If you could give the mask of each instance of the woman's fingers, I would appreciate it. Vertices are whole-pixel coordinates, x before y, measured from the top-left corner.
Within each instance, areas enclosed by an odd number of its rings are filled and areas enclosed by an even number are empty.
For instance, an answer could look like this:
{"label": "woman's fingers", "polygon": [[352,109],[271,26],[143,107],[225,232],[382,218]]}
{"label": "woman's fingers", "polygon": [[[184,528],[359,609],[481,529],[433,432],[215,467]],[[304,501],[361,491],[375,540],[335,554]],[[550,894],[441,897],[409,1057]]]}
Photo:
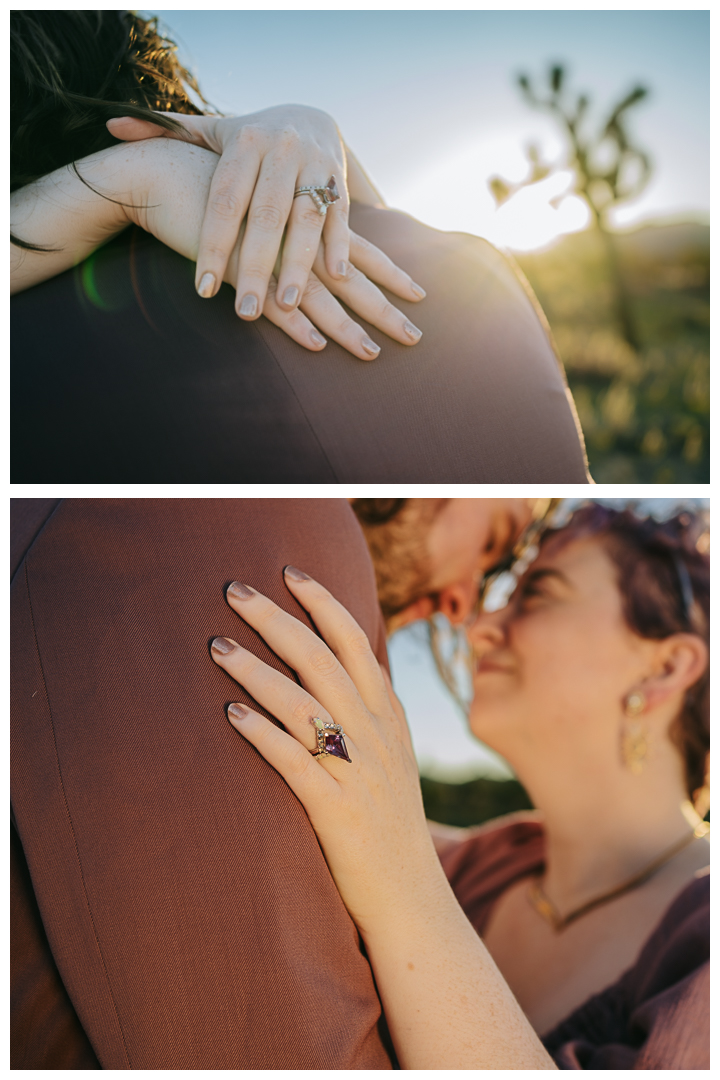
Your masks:
{"label": "woman's fingers", "polygon": [[[361,715],[366,712],[360,693],[336,656],[318,635],[266,597],[241,583],[234,583],[228,588],[226,596],[231,607],[262,636],[270,648],[300,676],[304,690],[264,665],[257,669],[258,662],[245,650],[233,649],[223,666],[236,678],[235,670],[242,668],[243,678],[239,679],[255,698],[284,723],[285,716],[297,714],[302,723],[307,717],[306,708],[312,710],[317,702],[336,722],[345,723],[341,717]],[[255,696],[254,687],[261,687],[269,693],[283,693],[275,676],[283,680],[292,688],[290,710],[280,699],[271,701]],[[281,705],[286,710],[283,714],[277,710]],[[318,713],[309,712],[310,719]]]}
{"label": "woman's fingers", "polygon": [[325,247],[325,268],[333,279],[342,279],[346,276],[350,255],[350,232],[348,224],[350,199],[344,175],[336,177],[336,182],[340,195],[340,200],[332,204],[328,209],[325,226],[323,232],[323,239]]}
{"label": "woman's fingers", "polygon": [[227,637],[214,639],[211,648],[212,658],[265,709],[284,724],[297,740],[310,752],[317,746],[314,721],[316,717],[325,722],[335,722],[325,707],[306,689],[260,660],[250,652]]}
{"label": "woman's fingers", "polygon": [[262,312],[269,281],[276,262],[284,231],[292,206],[296,170],[289,162],[282,164],[273,156],[268,155],[262,160],[247,216],[247,222],[239,254],[237,287],[236,312],[242,318],[250,320],[257,318]]}
{"label": "woman's fingers", "polygon": [[222,157],[213,176],[200,234],[195,279],[195,287],[200,296],[207,298],[214,296],[222,283],[230,256],[238,237],[241,223],[247,211],[260,164],[259,152],[251,145],[238,148],[238,153]]}
{"label": "woman's fingers", "polygon": [[299,344],[308,349],[317,352],[323,349],[327,345],[327,340],[316,328],[303,312],[296,308],[289,311],[280,307],[276,300],[277,288],[277,280],[272,276],[268,286],[263,312],[266,318]]}
{"label": "woman's fingers", "polygon": [[[359,270],[350,263],[347,276],[340,282],[335,281],[328,275],[323,262],[323,255],[319,254],[314,269],[317,276],[327,289],[340,298],[352,311],[396,340],[406,345],[414,345],[422,338],[422,331],[402,312],[387,300],[384,294]],[[316,314],[309,312],[314,319]]]}
{"label": "woman's fingers", "polygon": [[273,768],[277,770],[297,796],[311,815],[317,808],[327,811],[329,805],[328,800],[337,793],[337,782],[329,771],[322,767],[292,735],[280,729],[256,712],[241,705],[231,704],[228,709],[228,718],[233,727],[257,749]]}
{"label": "woman's fingers", "polygon": [[113,136],[124,141],[136,141],[159,137],[191,142],[218,153],[222,151],[212,133],[217,122],[217,117],[169,112],[162,112],[163,115],[175,121],[182,127],[183,131],[174,131],[157,124],[132,117],[119,117],[108,120],[105,125]]}
{"label": "woman's fingers", "polygon": [[[300,302],[301,309],[323,333],[334,340],[358,358],[366,361],[375,359],[380,352],[380,346],[369,336],[365,330],[350,317],[342,306],[331,294],[315,273],[311,273],[303,296]],[[332,281],[328,275],[327,280]]]}
{"label": "woman's fingers", "polygon": [[374,282],[390,290],[398,296],[411,301],[416,302],[424,298],[426,293],[406,272],[401,269],[382,251],[364,238],[350,231],[350,259],[353,264]]}
{"label": "woman's fingers", "polygon": [[376,715],[387,713],[389,700],[384,674],[374,654],[366,634],[348,611],[327,589],[296,567],[289,566],[284,569],[285,583],[302,607],[307,611],[322,637],[339,661],[342,667],[357,688],[367,708]]}
{"label": "woman's fingers", "polygon": [[[316,258],[321,237],[327,218],[322,216],[317,209],[315,203],[309,195],[304,194],[294,198],[284,241],[278,278],[277,300],[281,307],[292,309],[297,307],[305,291],[310,273]],[[303,182],[298,180],[298,186],[302,186]]]}

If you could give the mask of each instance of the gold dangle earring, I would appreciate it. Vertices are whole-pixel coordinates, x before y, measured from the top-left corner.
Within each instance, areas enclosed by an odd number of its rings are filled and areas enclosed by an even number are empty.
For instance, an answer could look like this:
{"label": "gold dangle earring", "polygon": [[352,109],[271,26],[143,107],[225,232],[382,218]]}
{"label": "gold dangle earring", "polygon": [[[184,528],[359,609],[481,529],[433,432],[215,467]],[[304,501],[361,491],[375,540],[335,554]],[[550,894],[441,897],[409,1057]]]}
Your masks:
{"label": "gold dangle earring", "polygon": [[621,753],[624,764],[636,776],[643,772],[648,754],[649,744],[649,736],[646,727],[639,718],[644,711],[647,703],[645,696],[640,690],[635,690],[628,695],[625,702],[625,718],[621,731]]}

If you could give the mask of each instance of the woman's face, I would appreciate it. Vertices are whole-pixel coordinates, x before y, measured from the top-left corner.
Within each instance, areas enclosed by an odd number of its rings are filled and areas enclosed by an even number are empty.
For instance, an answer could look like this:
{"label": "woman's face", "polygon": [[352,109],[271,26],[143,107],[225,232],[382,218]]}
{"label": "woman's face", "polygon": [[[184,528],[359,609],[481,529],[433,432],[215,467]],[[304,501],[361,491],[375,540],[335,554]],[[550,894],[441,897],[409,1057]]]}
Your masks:
{"label": "woman's face", "polygon": [[480,615],[467,633],[475,653],[474,698],[469,715],[473,733],[520,768],[550,753],[555,761],[566,754],[578,765],[608,751],[617,760],[618,734],[625,696],[649,673],[653,644],[637,636],[624,622],[615,566],[598,539],[589,538],[560,543],[555,538],[548,541],[521,581],[507,608],[497,613]]}

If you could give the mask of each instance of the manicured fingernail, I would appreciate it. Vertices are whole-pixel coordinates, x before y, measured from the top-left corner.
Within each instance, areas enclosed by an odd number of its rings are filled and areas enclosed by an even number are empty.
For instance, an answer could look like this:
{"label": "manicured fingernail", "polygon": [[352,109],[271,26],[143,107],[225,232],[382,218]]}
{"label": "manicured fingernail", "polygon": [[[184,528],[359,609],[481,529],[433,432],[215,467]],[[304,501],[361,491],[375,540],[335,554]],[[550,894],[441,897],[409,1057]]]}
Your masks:
{"label": "manicured fingernail", "polygon": [[340,276],[345,277],[347,273],[347,263],[342,259],[337,266],[337,274]]}
{"label": "manicured fingernail", "polygon": [[427,294],[425,290],[416,283],[412,282],[411,285],[411,291],[420,299],[425,298]]}
{"label": "manicured fingernail", "polygon": [[197,289],[199,295],[204,298],[207,298],[212,296],[215,286],[215,277],[212,273],[208,272],[203,275]]}
{"label": "manicured fingernail", "polygon": [[289,565],[284,568],[284,574],[293,581],[307,581],[312,580],[310,576],[292,565]]}
{"label": "manicured fingernail", "polygon": [[309,335],[310,340],[315,344],[319,346],[323,346],[327,343],[325,338],[315,330],[312,330]]}
{"label": "manicured fingernail", "polygon": [[410,321],[406,321],[404,325],[404,330],[407,335],[414,340],[419,340],[422,336],[422,332],[415,326]]}
{"label": "manicured fingernail", "polygon": [[299,294],[299,288],[293,286],[286,289],[283,295],[283,304],[290,306],[294,306],[298,300]]}
{"label": "manicured fingernail", "polygon": [[248,714],[248,710],[239,704],[233,703],[228,706],[228,716],[236,720],[243,720]]}
{"label": "manicured fingernail", "polygon": [[380,351],[380,347],[373,342],[368,336],[362,339],[361,344],[364,350],[371,356],[377,356]]}
{"label": "manicured fingernail", "polygon": [[214,639],[211,646],[212,649],[223,655],[227,655],[235,649],[235,644],[225,637],[219,637]]}
{"label": "manicured fingernail", "polygon": [[255,591],[243,584],[238,582],[234,582],[227,588],[227,593],[238,599],[242,600],[251,598],[256,595]]}
{"label": "manicured fingernail", "polygon": [[257,297],[252,294],[246,294],[243,298],[238,311],[239,315],[246,317],[253,317],[257,314],[258,306],[258,302]]}

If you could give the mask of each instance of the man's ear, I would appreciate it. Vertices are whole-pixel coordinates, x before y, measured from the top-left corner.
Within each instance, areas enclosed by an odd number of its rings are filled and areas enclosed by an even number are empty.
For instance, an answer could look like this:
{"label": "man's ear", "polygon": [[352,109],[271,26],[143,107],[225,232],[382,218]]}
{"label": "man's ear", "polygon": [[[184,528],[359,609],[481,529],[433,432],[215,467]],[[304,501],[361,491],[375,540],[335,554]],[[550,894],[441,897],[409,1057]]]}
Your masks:
{"label": "man's ear", "polygon": [[698,635],[687,633],[678,633],[657,642],[655,672],[643,681],[641,688],[645,696],[648,709],[662,704],[672,697],[683,693],[699,679],[707,667],[709,656],[707,645]]}
{"label": "man's ear", "polygon": [[438,593],[436,599],[436,610],[442,613],[452,625],[459,625],[464,623],[471,613],[477,600],[478,588],[476,581],[471,578],[465,581],[457,582],[447,586]]}
{"label": "man's ear", "polygon": [[428,596],[423,596],[406,607],[388,620],[388,631],[391,633],[403,626],[415,621],[429,619],[437,609],[434,600]]}

